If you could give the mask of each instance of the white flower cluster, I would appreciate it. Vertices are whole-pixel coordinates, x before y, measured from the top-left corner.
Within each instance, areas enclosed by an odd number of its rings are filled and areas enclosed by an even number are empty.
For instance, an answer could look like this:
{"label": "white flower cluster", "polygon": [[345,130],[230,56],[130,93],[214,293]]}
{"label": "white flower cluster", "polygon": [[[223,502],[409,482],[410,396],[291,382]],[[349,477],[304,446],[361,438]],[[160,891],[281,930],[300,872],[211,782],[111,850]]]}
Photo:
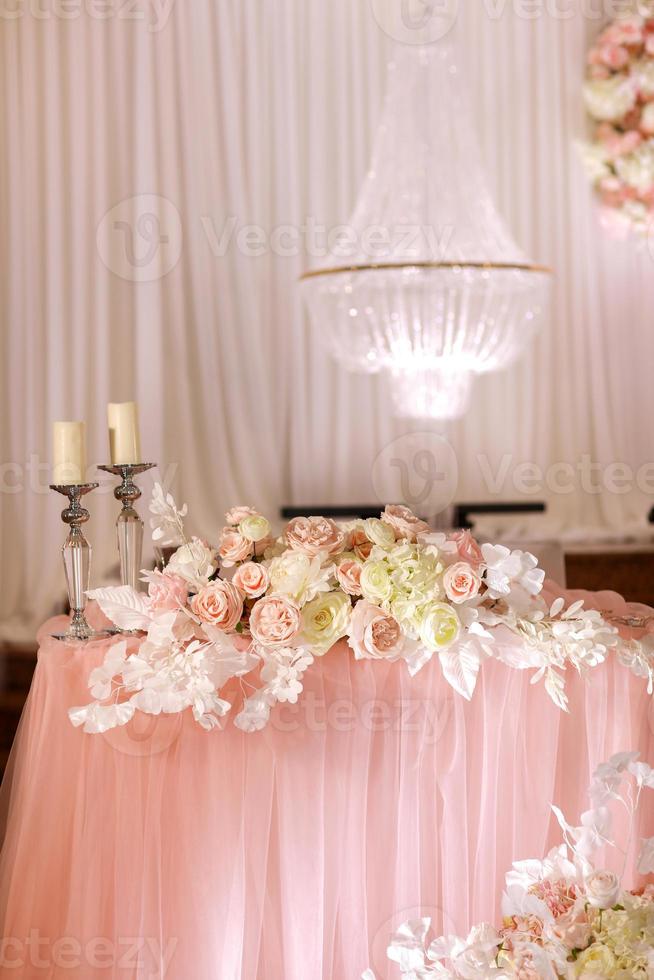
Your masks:
{"label": "white flower cluster", "polygon": [[[597,768],[590,789],[592,809],[582,815],[579,828],[568,825],[560,810],[553,807],[567,842],[552,850],[544,860],[517,861],[507,876],[502,906],[504,925],[500,931],[487,923],[474,927],[467,937],[443,936],[428,943],[429,917],[403,923],[392,938],[387,952],[390,960],[397,963],[405,980],[560,980],[650,980],[654,975],[654,885],[648,885],[634,893],[623,890],[621,881],[625,874],[594,867],[593,859],[600,848],[615,848],[626,859],[629,847],[621,848],[612,841],[612,805],[616,803],[630,814],[630,839],[643,789],[654,789],[654,771],[633,752],[619,753]],[[644,875],[654,872],[654,837],[641,841],[637,872]],[[366,970],[361,980],[376,980],[372,970]]]}

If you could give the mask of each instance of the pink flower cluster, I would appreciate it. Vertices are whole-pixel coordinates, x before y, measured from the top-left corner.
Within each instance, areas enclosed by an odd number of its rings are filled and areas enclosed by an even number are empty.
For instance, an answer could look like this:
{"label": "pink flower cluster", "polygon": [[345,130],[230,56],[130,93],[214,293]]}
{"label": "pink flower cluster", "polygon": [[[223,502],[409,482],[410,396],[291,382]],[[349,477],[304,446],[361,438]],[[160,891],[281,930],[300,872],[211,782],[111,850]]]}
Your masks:
{"label": "pink flower cluster", "polygon": [[[596,122],[594,147],[600,154],[602,165],[594,178],[602,203],[606,209],[619,212],[634,224],[646,225],[654,214],[654,147],[651,142],[654,135],[654,17],[630,16],[613,21],[600,35],[588,55],[588,64],[586,94],[593,107],[591,111]],[[615,84],[615,89],[601,88]]]}

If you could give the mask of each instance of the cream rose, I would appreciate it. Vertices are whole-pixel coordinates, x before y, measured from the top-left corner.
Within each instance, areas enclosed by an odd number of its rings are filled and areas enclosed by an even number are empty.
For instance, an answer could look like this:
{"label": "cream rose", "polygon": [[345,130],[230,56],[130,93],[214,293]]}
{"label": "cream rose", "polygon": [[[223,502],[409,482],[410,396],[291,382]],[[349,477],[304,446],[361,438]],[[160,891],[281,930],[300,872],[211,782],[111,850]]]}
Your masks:
{"label": "cream rose", "polygon": [[262,565],[255,562],[246,562],[238,567],[232,579],[232,583],[249,599],[258,598],[265,593],[270,583],[269,575],[267,569]]}
{"label": "cream rose", "polygon": [[346,634],[349,626],[351,614],[351,603],[349,598],[341,592],[329,592],[318,596],[306,605],[302,611],[302,628],[303,640],[310,648],[311,653],[318,656],[323,655],[335,642]]}
{"label": "cream rose", "polygon": [[219,548],[219,552],[222,562],[225,567],[230,567],[251,557],[253,552],[251,541],[244,537],[237,529],[230,527],[225,527],[222,532]]}
{"label": "cream rose", "polygon": [[365,598],[374,603],[379,603],[390,599],[394,590],[389,568],[385,562],[381,561],[369,561],[364,564],[360,578],[361,589]]}
{"label": "cream rose", "polygon": [[221,580],[216,580],[208,585],[192,598],[190,606],[193,612],[201,621],[227,631],[233,630],[239,622],[243,611],[243,600],[238,590],[232,583]]}
{"label": "cream rose", "polygon": [[166,569],[167,573],[178,575],[196,588],[206,584],[216,570],[215,553],[207,544],[198,538],[193,538],[190,542],[177,549],[170,559]]}
{"label": "cream rose", "polygon": [[342,590],[349,595],[358,596],[362,595],[361,582],[361,578],[362,564],[354,560],[346,560],[337,567],[337,578]]}
{"label": "cream rose", "polygon": [[372,543],[383,548],[391,548],[395,543],[395,533],[392,527],[388,524],[377,518],[370,518],[365,520],[364,525],[365,534]]}
{"label": "cream rose", "polygon": [[481,576],[477,570],[464,562],[459,562],[445,569],[443,577],[443,585],[446,594],[450,601],[456,604],[462,603],[476,596],[479,592],[481,585]]}
{"label": "cream rose", "polygon": [[284,646],[288,644],[298,635],[302,624],[300,608],[289,596],[273,594],[258,600],[253,607],[250,617],[250,630],[255,640],[265,646]]}
{"label": "cream rose", "polygon": [[618,964],[612,951],[606,946],[598,944],[593,944],[581,953],[577,959],[571,971],[573,977],[589,980],[593,979],[598,980],[610,980],[614,975]]}
{"label": "cream rose", "polygon": [[234,526],[238,526],[243,520],[249,516],[253,516],[257,513],[253,508],[246,506],[238,506],[232,508],[226,512],[225,517],[226,524]]}
{"label": "cream rose", "polygon": [[432,603],[428,607],[420,623],[419,632],[422,643],[430,650],[437,651],[445,649],[457,639],[460,631],[460,622],[454,608],[444,603]]}
{"label": "cream rose", "polygon": [[353,650],[357,659],[398,659],[404,649],[405,641],[400,625],[394,617],[386,614],[383,610],[364,599],[356,604],[352,613],[348,643]]}
{"label": "cream rose", "polygon": [[429,525],[425,522],[417,517],[410,509],[402,505],[387,505],[381,517],[382,521],[392,527],[397,538],[405,538],[411,541],[415,541],[418,534],[429,531]]}
{"label": "cream rose", "polygon": [[615,905],[618,899],[620,892],[620,881],[615,873],[607,871],[597,871],[588,876],[585,881],[586,894],[590,905],[599,909],[608,909]]}
{"label": "cream rose", "polygon": [[242,536],[247,540],[251,542],[261,542],[269,536],[271,528],[268,520],[262,516],[255,513],[244,518],[239,524],[239,530]]}
{"label": "cream rose", "polygon": [[345,535],[332,520],[322,517],[298,517],[290,521],[286,529],[286,538],[289,545],[293,550],[303,552],[313,557],[321,552],[331,555],[343,550]]}

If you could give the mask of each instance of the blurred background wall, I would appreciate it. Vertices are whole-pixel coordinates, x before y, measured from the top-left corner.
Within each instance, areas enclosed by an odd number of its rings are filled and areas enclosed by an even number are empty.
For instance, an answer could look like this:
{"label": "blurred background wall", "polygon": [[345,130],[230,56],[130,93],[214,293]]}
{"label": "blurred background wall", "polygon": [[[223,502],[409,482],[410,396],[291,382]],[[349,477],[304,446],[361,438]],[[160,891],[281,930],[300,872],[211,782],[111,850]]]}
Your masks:
{"label": "blurred background wall", "polygon": [[[467,418],[446,427],[395,422],[384,380],[346,375],[330,361],[310,331],[295,282],[326,245],[326,232],[347,221],[368,164],[392,43],[368,0],[146,0],[124,2],[4,0],[0,26],[0,466],[0,619],[9,635],[34,628],[62,592],[59,549],[64,536],[59,500],[47,491],[51,422],[65,417],[86,419],[92,462],[107,462],[106,404],[110,399],[139,401],[145,454],[191,511],[194,529],[216,535],[226,505],[243,501],[275,514],[282,503],[373,503],[387,491],[375,477],[375,461],[395,439],[411,455],[427,432],[442,434],[456,455],[456,499],[547,499],[546,533],[580,537],[644,533],[654,471],[641,469],[652,457],[654,259],[647,242],[617,241],[603,230],[573,143],[587,131],[581,92],[586,50],[603,23],[602,5],[582,2],[531,4],[485,0],[461,3],[455,30],[493,189],[520,245],[556,271],[550,323],[526,359],[505,373],[481,379]],[[91,498],[95,580],[115,564],[113,496],[108,486]]]}

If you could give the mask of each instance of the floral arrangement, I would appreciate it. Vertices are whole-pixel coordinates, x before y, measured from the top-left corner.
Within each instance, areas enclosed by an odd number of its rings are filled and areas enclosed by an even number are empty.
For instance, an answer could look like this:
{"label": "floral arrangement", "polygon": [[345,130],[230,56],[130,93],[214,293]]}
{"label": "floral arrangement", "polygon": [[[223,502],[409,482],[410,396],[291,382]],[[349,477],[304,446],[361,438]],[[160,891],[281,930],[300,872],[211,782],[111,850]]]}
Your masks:
{"label": "floral arrangement", "polygon": [[[469,532],[434,533],[405,506],[387,506],[380,519],[356,520],[341,526],[323,517],[295,518],[275,540],[268,520],[247,506],[230,509],[217,548],[184,534],[183,509],[157,485],[151,505],[153,536],[160,545],[177,546],[165,569],[143,572],[148,594],[125,587],[104,588],[88,593],[120,630],[144,632],[136,653],[129,654],[126,639],[110,645],[104,663],[90,674],[91,703],[71,710],[71,721],[94,733],[128,722],[136,710],[154,714],[192,710],[196,721],[206,729],[215,727],[232,706],[220,693],[231,678],[238,678],[245,698],[234,723],[246,732],[263,729],[276,702],[297,703],[306,669],[344,638],[356,659],[403,661],[413,676],[436,654],[446,679],[464,698],[472,698],[482,660],[492,656],[515,668],[532,668],[558,706],[566,709],[564,670],[570,666],[581,672],[602,663],[620,638],[597,611],[558,598],[550,605],[540,596],[545,575],[532,555],[497,545],[478,545]],[[641,644],[622,644],[619,654],[632,671],[654,683],[654,652]]]}
{"label": "floral arrangement", "polygon": [[640,2],[639,13],[618,18],[602,31],[588,55],[587,77],[584,88],[586,106],[595,124],[594,141],[582,145],[582,153],[590,176],[599,193],[606,216],[614,227],[647,232],[654,212],[654,15],[646,16],[647,4]]}
{"label": "floral arrangement", "polygon": [[[466,938],[443,936],[427,945],[430,918],[404,923],[392,939],[388,951],[389,960],[398,963],[404,980],[475,980],[518,978],[522,980],[639,980],[654,978],[654,882],[632,892],[621,888],[642,791],[654,788],[654,771],[633,752],[620,753],[596,769],[590,788],[592,808],[582,815],[580,827],[569,826],[559,808],[552,807],[562,829],[566,843],[552,850],[544,861],[532,860],[517,862],[507,876],[502,905],[504,923],[499,931],[486,923],[474,928]],[[613,807],[622,805],[629,815],[629,839],[623,849],[612,841]],[[623,857],[622,875],[595,866],[594,857],[601,848],[615,848]],[[636,871],[644,876],[654,872],[654,838],[642,840]],[[361,980],[375,980],[372,970],[367,970]]]}

